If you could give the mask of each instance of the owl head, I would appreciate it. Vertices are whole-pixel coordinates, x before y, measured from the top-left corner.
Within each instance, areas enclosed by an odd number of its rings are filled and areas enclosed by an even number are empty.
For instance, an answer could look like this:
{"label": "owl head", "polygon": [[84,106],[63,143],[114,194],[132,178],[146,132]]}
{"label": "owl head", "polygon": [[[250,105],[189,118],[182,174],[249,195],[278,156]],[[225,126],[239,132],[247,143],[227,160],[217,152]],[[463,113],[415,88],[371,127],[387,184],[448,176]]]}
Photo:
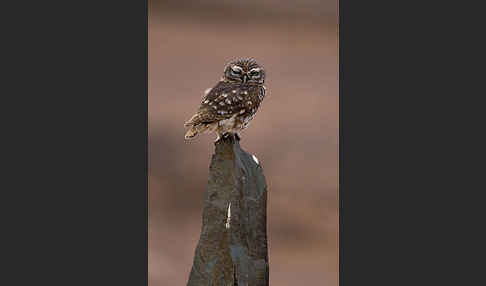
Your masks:
{"label": "owl head", "polygon": [[224,71],[223,80],[228,82],[256,84],[263,84],[265,79],[265,71],[254,59],[250,58],[245,58],[233,61],[226,65]]}

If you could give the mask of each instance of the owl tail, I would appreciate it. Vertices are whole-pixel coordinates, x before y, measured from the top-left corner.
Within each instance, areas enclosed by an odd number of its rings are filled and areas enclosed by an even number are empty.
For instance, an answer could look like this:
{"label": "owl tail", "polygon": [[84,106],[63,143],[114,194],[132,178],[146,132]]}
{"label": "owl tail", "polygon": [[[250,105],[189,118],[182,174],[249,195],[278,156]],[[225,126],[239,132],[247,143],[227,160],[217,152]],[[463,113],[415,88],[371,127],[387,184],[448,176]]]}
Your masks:
{"label": "owl tail", "polygon": [[189,120],[185,122],[184,126],[187,127],[194,125],[199,119],[199,114],[197,113],[198,114],[194,114]]}
{"label": "owl tail", "polygon": [[184,126],[187,127],[192,127],[186,132],[185,137],[185,139],[190,139],[196,136],[199,132],[201,128],[199,127],[202,127],[197,124],[194,124],[198,121],[199,117],[199,115],[200,114],[196,113],[187,121],[185,122]]}
{"label": "owl tail", "polygon": [[187,131],[185,135],[185,139],[190,139],[200,134],[208,133],[216,130],[218,125],[217,123],[213,124],[199,124],[191,126],[191,128]]}
{"label": "owl tail", "polygon": [[196,126],[192,126],[186,133],[185,136],[185,140],[190,139],[196,136],[199,132],[198,128]]}

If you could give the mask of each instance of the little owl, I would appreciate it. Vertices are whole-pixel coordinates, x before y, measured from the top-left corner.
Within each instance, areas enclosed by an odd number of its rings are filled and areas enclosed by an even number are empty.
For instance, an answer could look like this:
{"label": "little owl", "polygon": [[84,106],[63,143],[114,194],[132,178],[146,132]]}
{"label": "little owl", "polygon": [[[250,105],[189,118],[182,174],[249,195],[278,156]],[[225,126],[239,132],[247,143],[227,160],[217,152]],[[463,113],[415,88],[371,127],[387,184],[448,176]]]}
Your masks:
{"label": "little owl", "polygon": [[252,120],[262,101],[265,96],[266,88],[263,86],[265,78],[265,70],[253,59],[240,59],[229,63],[225,68],[223,77],[215,87],[206,90],[201,104],[197,112],[185,123],[185,127],[191,127],[185,135],[185,139],[190,139],[201,133],[216,132],[217,136],[216,141],[227,136],[234,136],[234,138],[239,139],[237,132],[246,128]]}

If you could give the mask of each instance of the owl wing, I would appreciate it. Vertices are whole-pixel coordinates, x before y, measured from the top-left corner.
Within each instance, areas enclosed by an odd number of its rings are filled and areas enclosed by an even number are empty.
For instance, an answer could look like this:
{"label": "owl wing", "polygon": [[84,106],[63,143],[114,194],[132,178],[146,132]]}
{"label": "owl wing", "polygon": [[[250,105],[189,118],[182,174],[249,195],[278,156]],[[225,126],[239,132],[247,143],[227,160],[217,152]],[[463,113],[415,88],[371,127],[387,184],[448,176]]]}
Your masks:
{"label": "owl wing", "polygon": [[232,84],[221,81],[205,95],[197,113],[185,124],[186,126],[202,124],[202,123],[206,124],[230,118],[236,114],[242,114],[251,109],[251,106],[247,105],[247,100],[250,96],[247,88],[237,87]]}

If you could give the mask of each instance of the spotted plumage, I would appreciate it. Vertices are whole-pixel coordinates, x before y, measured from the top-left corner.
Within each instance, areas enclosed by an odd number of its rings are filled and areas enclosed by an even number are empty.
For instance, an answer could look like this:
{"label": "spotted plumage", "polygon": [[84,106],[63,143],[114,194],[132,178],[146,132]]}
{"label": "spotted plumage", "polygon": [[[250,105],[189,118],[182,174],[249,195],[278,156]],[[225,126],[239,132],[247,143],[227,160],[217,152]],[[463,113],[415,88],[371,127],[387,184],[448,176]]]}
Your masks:
{"label": "spotted plumage", "polygon": [[232,134],[237,135],[238,131],[247,128],[261,104],[266,94],[266,89],[263,85],[265,80],[265,70],[252,59],[239,59],[228,64],[224,70],[224,75],[215,87],[206,90],[200,106],[198,110],[185,124],[186,127],[190,127],[185,136],[186,139],[190,139],[201,133],[214,132],[218,133],[216,141],[226,134]]}

